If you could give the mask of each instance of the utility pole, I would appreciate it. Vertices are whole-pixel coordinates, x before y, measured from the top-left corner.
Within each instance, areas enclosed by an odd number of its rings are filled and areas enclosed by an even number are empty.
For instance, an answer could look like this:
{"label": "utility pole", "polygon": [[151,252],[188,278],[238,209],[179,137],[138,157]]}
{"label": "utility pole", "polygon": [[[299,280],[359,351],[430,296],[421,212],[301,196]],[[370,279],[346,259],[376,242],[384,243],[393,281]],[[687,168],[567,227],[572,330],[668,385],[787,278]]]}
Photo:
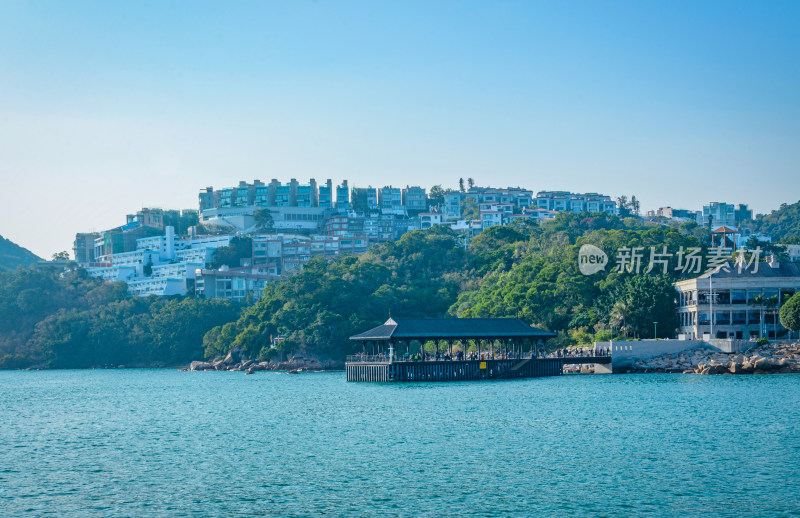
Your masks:
{"label": "utility pole", "polygon": [[710,291],[709,295],[710,301],[710,339],[714,339],[713,330],[714,319],[713,304],[714,297],[713,294],[713,287],[712,280],[713,270],[709,275],[709,289]]}

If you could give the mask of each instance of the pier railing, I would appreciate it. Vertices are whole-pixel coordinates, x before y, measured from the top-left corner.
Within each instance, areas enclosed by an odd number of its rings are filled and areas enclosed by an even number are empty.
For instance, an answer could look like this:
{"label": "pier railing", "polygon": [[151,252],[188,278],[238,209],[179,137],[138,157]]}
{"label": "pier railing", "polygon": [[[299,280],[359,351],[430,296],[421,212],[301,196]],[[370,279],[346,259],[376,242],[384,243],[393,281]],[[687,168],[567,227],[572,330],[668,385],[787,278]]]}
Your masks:
{"label": "pier railing", "polygon": [[363,354],[359,355],[350,355],[346,356],[346,362],[351,363],[363,362],[368,363],[390,363],[388,355],[366,355]]}

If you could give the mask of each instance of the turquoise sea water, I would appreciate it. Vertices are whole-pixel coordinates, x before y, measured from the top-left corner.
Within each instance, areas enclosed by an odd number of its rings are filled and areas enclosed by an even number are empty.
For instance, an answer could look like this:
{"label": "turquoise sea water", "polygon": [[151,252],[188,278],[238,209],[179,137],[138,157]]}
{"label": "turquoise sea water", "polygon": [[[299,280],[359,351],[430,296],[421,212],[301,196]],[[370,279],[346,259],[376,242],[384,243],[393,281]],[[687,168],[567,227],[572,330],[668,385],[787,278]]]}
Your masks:
{"label": "turquoise sea water", "polygon": [[179,372],[172,370],[0,372],[0,516],[10,516],[170,516],[800,516],[800,376],[587,375],[512,381],[428,384],[381,384],[345,383],[343,372],[291,375],[276,373]]}

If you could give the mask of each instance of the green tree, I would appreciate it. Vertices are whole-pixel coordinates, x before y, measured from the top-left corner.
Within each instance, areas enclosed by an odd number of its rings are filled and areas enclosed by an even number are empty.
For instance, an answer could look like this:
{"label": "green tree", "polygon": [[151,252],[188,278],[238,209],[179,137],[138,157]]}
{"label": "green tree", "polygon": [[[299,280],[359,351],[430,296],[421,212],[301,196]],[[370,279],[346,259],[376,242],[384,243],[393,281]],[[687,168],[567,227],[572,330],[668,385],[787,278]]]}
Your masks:
{"label": "green tree", "polygon": [[259,209],[254,212],[254,218],[256,223],[256,227],[258,231],[263,232],[272,230],[274,223],[273,217],[271,212],[267,209]]}
{"label": "green tree", "polygon": [[626,217],[632,215],[630,210],[628,197],[626,195],[622,195],[617,197],[616,201],[619,208],[619,213],[620,217]]}
{"label": "green tree", "polygon": [[627,277],[623,284],[617,287],[613,293],[612,317],[609,323],[617,327],[621,318],[623,328],[630,331],[637,337],[647,337],[652,335],[653,323],[657,322],[658,337],[671,337],[678,326],[677,314],[675,304],[675,290],[671,279],[663,275],[646,275],[634,275]]}
{"label": "green tree", "polygon": [[781,325],[787,329],[795,332],[800,330],[800,293],[796,293],[781,306],[779,314]]}
{"label": "green tree", "polygon": [[749,223],[753,231],[763,233],[771,236],[774,241],[785,243],[787,238],[800,236],[800,201],[792,204],[782,204],[779,209],[773,211],[769,214],[765,215],[757,215],[753,221]]}
{"label": "green tree", "polygon": [[637,196],[631,196],[629,207],[631,212],[633,215],[638,217],[640,214],[640,203],[636,197]]}
{"label": "green tree", "polygon": [[471,220],[480,220],[480,212],[478,204],[474,197],[467,197],[461,201],[461,214],[464,219]]}
{"label": "green tree", "polygon": [[217,269],[224,265],[231,267],[239,267],[242,259],[252,258],[252,239],[248,237],[242,237],[236,236],[231,239],[229,245],[224,247],[220,247],[215,250],[210,266],[212,269]]}
{"label": "green tree", "polygon": [[441,185],[435,185],[429,190],[428,200],[428,204],[430,208],[440,207],[444,205],[445,201],[445,195],[451,191],[451,189],[443,189]]}

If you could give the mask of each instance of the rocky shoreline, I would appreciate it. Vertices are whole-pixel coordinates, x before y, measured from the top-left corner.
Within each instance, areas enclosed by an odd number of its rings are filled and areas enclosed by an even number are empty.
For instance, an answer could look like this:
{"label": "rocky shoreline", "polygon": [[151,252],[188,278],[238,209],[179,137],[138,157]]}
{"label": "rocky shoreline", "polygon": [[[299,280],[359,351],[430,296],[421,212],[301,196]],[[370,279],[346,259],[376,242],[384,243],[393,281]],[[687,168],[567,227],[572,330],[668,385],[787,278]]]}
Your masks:
{"label": "rocky shoreline", "polygon": [[271,361],[257,361],[245,358],[240,350],[234,348],[223,358],[217,358],[208,362],[200,361],[192,361],[188,368],[181,369],[181,371],[242,371],[249,375],[259,371],[285,371],[292,374],[308,371],[344,370],[344,363],[331,360],[321,361],[315,358],[307,358],[301,355],[289,356],[286,361],[275,362]]}
{"label": "rocky shoreline", "polygon": [[755,347],[743,353],[726,353],[705,349],[692,350],[670,355],[664,355],[645,360],[636,361],[628,372],[643,373],[651,372],[699,374],[703,375],[720,374],[755,374],[778,373],[800,373],[800,342],[796,343],[773,343]]}
{"label": "rocky shoreline", "polygon": [[[626,372],[635,373],[676,373],[710,375],[715,374],[755,374],[778,373],[800,373],[800,342],[794,343],[778,342],[755,347],[743,353],[731,354],[708,349],[698,349],[636,361]],[[180,371],[242,371],[248,374],[260,371],[285,371],[292,374],[308,371],[344,370],[344,362],[331,360],[321,360],[300,355],[290,356],[284,361],[257,361],[245,358],[241,350],[233,349],[223,358],[217,358],[210,361],[195,361]],[[565,373],[594,373],[594,365],[565,365]]]}

